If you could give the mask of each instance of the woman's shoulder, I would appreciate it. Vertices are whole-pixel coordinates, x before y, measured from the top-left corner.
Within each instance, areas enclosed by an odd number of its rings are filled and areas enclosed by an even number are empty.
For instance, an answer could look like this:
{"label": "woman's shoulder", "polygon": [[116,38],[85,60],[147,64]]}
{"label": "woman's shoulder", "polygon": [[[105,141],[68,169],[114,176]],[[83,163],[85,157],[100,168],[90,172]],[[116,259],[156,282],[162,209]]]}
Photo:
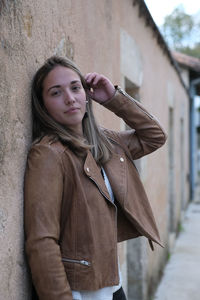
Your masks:
{"label": "woman's shoulder", "polygon": [[48,149],[56,153],[60,153],[60,154],[66,151],[67,147],[62,144],[61,141],[60,141],[54,137],[46,135],[40,139],[33,142],[30,148],[30,151],[34,149],[40,149],[44,151]]}
{"label": "woman's shoulder", "polygon": [[114,147],[113,149],[115,149],[117,153],[121,152],[122,151],[131,156],[128,146],[130,139],[134,136],[135,132],[135,130],[134,129],[119,131],[112,130],[101,127],[101,129],[111,143]]}
{"label": "woman's shoulder", "polygon": [[34,172],[38,173],[38,176],[44,172],[48,172],[49,174],[52,172],[56,173],[57,172],[61,173],[60,172],[64,174],[64,167],[63,160],[64,146],[58,141],[51,142],[53,141],[47,137],[43,137],[43,138],[39,140],[34,142],[31,146],[27,156],[26,172]]}
{"label": "woman's shoulder", "polygon": [[63,145],[60,141],[55,139],[50,136],[45,136],[38,140],[34,141],[30,147],[28,154],[28,159],[32,159],[43,160],[54,160],[61,161],[63,153],[66,151],[67,147]]}
{"label": "woman's shoulder", "polygon": [[122,135],[123,137],[123,132],[125,131],[117,131],[109,129],[102,127],[100,127],[100,131],[103,132],[103,133],[108,139],[111,143],[118,144],[120,145],[123,144],[121,137]]}

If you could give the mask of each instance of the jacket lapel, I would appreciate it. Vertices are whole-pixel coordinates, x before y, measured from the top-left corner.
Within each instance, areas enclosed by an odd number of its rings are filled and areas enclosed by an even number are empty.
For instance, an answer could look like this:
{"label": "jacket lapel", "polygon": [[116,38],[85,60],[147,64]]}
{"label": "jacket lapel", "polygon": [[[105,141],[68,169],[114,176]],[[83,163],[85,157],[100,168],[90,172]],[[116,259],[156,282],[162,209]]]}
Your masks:
{"label": "jacket lapel", "polygon": [[112,157],[104,166],[104,168],[110,182],[113,192],[114,195],[117,201],[118,201],[123,207],[126,196],[127,190],[127,180],[126,163],[126,159],[124,155],[113,153]]}
{"label": "jacket lapel", "polygon": [[92,155],[90,151],[88,151],[86,159],[84,165],[84,171],[87,177],[89,177],[91,181],[92,180],[99,190],[104,196],[105,198],[111,202],[112,202],[111,200],[106,186],[102,175],[101,172],[101,168],[99,167],[98,166]]}

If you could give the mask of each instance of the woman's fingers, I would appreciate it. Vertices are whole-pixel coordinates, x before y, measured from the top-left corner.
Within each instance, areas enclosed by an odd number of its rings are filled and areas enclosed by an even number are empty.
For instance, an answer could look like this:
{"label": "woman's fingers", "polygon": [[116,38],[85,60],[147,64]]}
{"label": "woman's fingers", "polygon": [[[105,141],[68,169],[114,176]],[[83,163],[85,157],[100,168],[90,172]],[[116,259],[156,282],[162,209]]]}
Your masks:
{"label": "woman's fingers", "polygon": [[115,89],[113,85],[109,79],[103,75],[95,72],[91,73],[89,73],[85,75],[85,79],[88,85],[91,89],[88,93],[91,97],[94,100],[101,103],[109,99],[114,95]]}
{"label": "woman's fingers", "polygon": [[95,76],[95,73],[88,73],[87,75],[86,73],[85,79],[87,83],[91,85],[92,82]]}
{"label": "woman's fingers", "polygon": [[97,85],[99,82],[105,78],[104,76],[95,72],[91,73],[86,74],[85,78],[87,83],[92,87]]}

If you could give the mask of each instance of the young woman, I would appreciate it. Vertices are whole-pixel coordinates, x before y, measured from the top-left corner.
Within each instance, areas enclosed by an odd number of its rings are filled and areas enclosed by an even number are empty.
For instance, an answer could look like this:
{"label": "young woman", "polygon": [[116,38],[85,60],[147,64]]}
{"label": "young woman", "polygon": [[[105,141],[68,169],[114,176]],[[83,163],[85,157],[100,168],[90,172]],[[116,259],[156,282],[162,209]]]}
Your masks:
{"label": "young woman", "polygon": [[[159,234],[155,222],[152,211],[137,171],[132,161],[152,152],[164,144],[166,136],[157,120],[142,107],[142,105],[128,95],[119,87],[115,87],[105,76],[95,73],[89,73],[84,77],[74,63],[66,59],[54,56],[47,60],[43,66],[36,73],[32,85],[33,133],[34,142],[28,156],[25,178],[25,216],[26,250],[33,280],[39,299],[44,300],[99,300],[126,299],[121,284],[121,279],[118,261],[117,243],[132,238],[145,235],[153,248],[152,241],[160,244]],[[121,132],[116,132],[98,127],[92,111],[92,101],[98,102],[124,120],[133,129]]]}

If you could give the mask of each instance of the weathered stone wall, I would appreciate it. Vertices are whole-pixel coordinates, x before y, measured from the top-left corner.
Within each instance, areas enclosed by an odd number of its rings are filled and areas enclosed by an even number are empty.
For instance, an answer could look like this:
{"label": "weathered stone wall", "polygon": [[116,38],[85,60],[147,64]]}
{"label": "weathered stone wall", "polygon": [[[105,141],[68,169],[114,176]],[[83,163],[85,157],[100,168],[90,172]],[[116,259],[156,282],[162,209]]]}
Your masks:
{"label": "weathered stone wall", "polygon": [[30,107],[30,102],[28,96],[28,83],[30,80],[30,72],[28,66],[25,49],[26,38],[21,34],[22,26],[19,16],[21,13],[21,3],[18,1],[4,1],[1,3],[0,22],[0,119],[0,215],[0,278],[0,299],[11,300],[29,299],[29,295],[28,274],[24,259],[23,238],[23,177],[27,148],[30,141],[31,124]]}
{"label": "weathered stone wall", "polygon": [[[182,146],[184,149],[184,158],[185,162],[184,171],[185,195],[188,200],[189,190],[186,175],[189,169],[188,154],[188,101],[187,96],[172,65],[157,43],[151,28],[145,25],[145,20],[139,16],[138,7],[133,5],[133,1],[107,0],[97,1],[83,0],[45,0],[41,1],[21,0],[2,0],[0,4],[0,153],[0,266],[0,300],[26,300],[30,299],[29,280],[23,251],[23,176],[28,148],[31,142],[31,123],[30,82],[35,71],[43,62],[48,57],[55,53],[67,56],[75,60],[83,72],[97,71],[106,75],[115,83],[124,86],[125,78],[138,85],[141,102],[160,119],[166,131],[169,120],[168,116],[169,106],[173,106],[174,114],[174,136],[179,138],[174,138],[175,201],[174,205],[176,225],[179,218],[181,202],[180,181],[181,169],[179,155]],[[132,296],[137,292],[142,299],[147,299],[148,284],[156,281],[167,251],[157,247],[155,252],[151,253],[146,242],[135,240],[128,245],[128,274],[126,266],[126,243],[119,247],[125,288],[128,282],[136,285],[129,288],[130,294],[129,299],[139,299]],[[168,160],[168,145],[156,152],[141,160],[141,175],[154,210],[163,242],[168,244],[168,177],[169,173]],[[123,123],[115,116],[96,104],[95,110],[99,123],[106,127],[118,130],[124,127]],[[184,119],[185,145],[180,144],[180,119],[182,115]],[[122,53],[127,49],[132,63],[128,67],[125,57]],[[127,47],[123,48],[123,38],[128,36]],[[126,273],[129,277],[129,281],[126,280]],[[134,49],[134,55],[130,54]]]}

